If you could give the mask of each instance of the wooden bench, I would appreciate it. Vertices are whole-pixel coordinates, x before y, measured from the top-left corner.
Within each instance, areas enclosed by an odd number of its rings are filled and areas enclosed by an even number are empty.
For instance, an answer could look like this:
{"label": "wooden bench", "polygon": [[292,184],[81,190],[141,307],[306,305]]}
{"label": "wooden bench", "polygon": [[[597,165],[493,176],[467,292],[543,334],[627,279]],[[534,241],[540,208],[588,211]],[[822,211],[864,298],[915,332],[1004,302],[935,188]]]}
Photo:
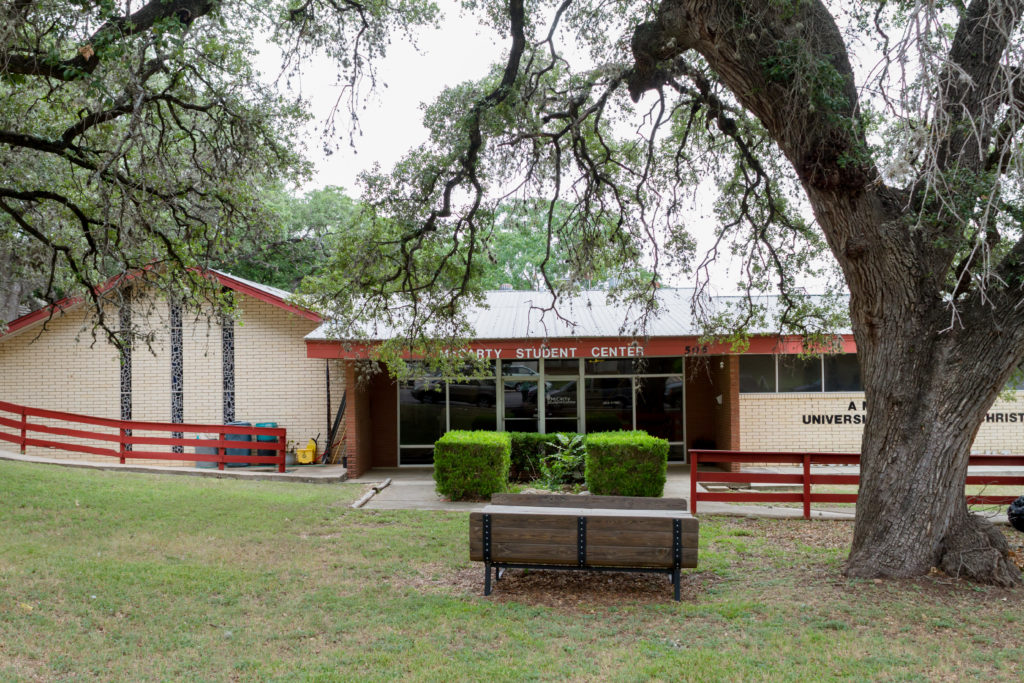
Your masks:
{"label": "wooden bench", "polygon": [[485,562],[485,595],[491,594],[491,567],[495,568],[495,580],[500,579],[502,570],[510,568],[653,572],[671,574],[675,600],[680,600],[680,569],[697,567],[699,521],[688,513],[686,499],[609,496],[581,496],[534,494],[495,494],[487,508],[470,514],[470,560]]}

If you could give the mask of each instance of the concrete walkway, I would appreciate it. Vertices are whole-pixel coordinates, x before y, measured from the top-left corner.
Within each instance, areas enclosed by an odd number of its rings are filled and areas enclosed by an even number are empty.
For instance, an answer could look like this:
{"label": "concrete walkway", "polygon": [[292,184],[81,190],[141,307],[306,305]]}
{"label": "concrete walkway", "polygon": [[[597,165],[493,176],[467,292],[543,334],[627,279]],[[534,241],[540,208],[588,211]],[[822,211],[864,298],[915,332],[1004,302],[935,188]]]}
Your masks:
{"label": "concrete walkway", "polygon": [[286,468],[286,473],[278,473],[275,466],[255,466],[219,469],[215,468],[201,468],[190,466],[166,466],[130,463],[122,465],[116,459],[109,462],[94,462],[29,456],[10,451],[0,450],[0,460],[28,462],[66,467],[110,471],[151,473],[216,478],[226,478],[256,481],[287,481],[305,483],[317,483],[332,484],[347,481],[347,469],[340,465],[329,465],[293,466]]}
{"label": "concrete walkway", "polygon": [[[364,509],[401,509],[474,511],[482,509],[488,503],[450,502],[442,499],[436,492],[431,468],[375,468],[352,482],[371,484],[383,482],[390,477],[391,484],[379,492],[364,505]],[[700,503],[698,514],[777,518],[802,518],[802,509],[789,507],[740,505],[708,502]],[[670,465],[663,496],[690,499],[689,467]],[[846,511],[812,510],[812,517],[816,519],[852,520],[854,515],[852,509]]]}

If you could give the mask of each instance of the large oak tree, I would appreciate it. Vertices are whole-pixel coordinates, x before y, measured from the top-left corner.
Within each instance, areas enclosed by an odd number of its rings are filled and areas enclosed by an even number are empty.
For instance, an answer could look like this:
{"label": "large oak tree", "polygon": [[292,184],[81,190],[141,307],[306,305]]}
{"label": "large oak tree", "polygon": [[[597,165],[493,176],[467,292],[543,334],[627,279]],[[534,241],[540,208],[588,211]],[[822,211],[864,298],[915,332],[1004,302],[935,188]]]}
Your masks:
{"label": "large oak tree", "polygon": [[[851,576],[914,576],[938,566],[950,574],[1007,586],[1021,583],[1002,534],[967,510],[963,492],[969,451],[983,419],[1024,353],[1024,251],[1021,179],[1024,84],[1021,28],[1024,0],[824,2],[820,0],[663,0],[653,3],[511,0],[477,7],[511,38],[507,61],[482,81],[449,88],[425,113],[432,140],[402,161],[392,174],[367,176],[367,198],[388,221],[387,228],[362,235],[377,248],[344,254],[334,275],[319,282],[340,321],[391,317],[415,335],[461,328],[443,325],[479,296],[476,274],[488,250],[495,209],[509,196],[546,197],[551,208],[537,238],[582,246],[574,252],[583,273],[590,251],[629,265],[643,252],[653,274],[627,282],[637,304],[652,304],[659,274],[689,272],[704,284],[708,259],[729,248],[743,259],[751,292],[772,285],[782,297],[783,327],[809,321],[808,301],[795,291],[799,272],[815,265],[814,255],[829,250],[845,279],[868,405],[855,536],[845,571]],[[697,254],[687,230],[687,192],[711,178],[719,186],[717,240],[708,255]],[[580,209],[569,221],[555,220],[555,207],[565,200]],[[566,285],[550,283],[556,310]],[[753,297],[745,319],[761,314]]]}

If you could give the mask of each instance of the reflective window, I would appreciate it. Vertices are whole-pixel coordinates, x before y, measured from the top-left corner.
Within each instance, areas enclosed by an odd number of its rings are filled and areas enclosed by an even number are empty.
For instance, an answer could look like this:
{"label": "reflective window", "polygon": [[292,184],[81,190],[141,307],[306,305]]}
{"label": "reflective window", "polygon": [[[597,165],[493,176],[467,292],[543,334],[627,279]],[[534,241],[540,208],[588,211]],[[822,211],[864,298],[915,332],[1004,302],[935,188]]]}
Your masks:
{"label": "reflective window", "polygon": [[575,376],[579,374],[579,361],[576,359],[546,359],[544,366],[544,371],[547,376],[556,375],[571,375]]}
{"label": "reflective window", "polygon": [[512,381],[505,379],[503,383],[504,387],[504,422],[506,431],[529,432],[538,432],[537,406],[538,402],[538,382],[534,380],[524,380]]}
{"label": "reflective window", "polygon": [[740,378],[739,392],[744,393],[755,393],[772,392],[776,391],[775,368],[775,357],[771,355],[746,354],[740,356],[739,362]]}
{"label": "reflective window", "polygon": [[433,448],[408,448],[404,447],[400,449],[400,465],[429,465],[433,464]]}
{"label": "reflective window", "polygon": [[639,377],[635,380],[637,385],[636,398],[636,429],[643,430],[653,436],[672,441],[683,441],[683,419],[682,406],[683,376],[677,375],[666,377]]}
{"label": "reflective window", "polygon": [[539,361],[535,360],[508,360],[502,362],[502,374],[509,376],[534,376],[539,375]]}
{"label": "reflective window", "polygon": [[862,391],[859,363],[856,354],[824,356],[824,389],[829,392],[850,391]]}
{"label": "reflective window", "polygon": [[634,371],[639,374],[679,374],[683,372],[682,365],[683,364],[682,357],[653,357],[634,360]]}
{"label": "reflective window", "polygon": [[798,356],[778,356],[778,383],[780,392],[820,392],[822,388],[822,362],[820,357],[802,358]]}
{"label": "reflective window", "polygon": [[446,416],[444,392],[444,382],[434,377],[403,382],[399,386],[399,427],[400,445],[425,445],[432,444],[446,431]]}
{"label": "reflective window", "polygon": [[629,375],[633,373],[633,359],[615,359],[617,358],[605,359],[586,359],[584,362],[585,374],[590,375]]}
{"label": "reflective window", "polygon": [[549,433],[556,432],[576,432],[578,428],[577,416],[578,412],[578,384],[577,380],[567,381],[555,381],[547,382],[545,393],[545,411],[546,418],[545,431]]}
{"label": "reflective window", "polygon": [[621,430],[631,430],[633,424],[632,409],[633,399],[631,378],[608,378],[606,379],[588,379],[585,383],[585,425],[587,433]]}
{"label": "reflective window", "polygon": [[452,381],[448,385],[450,428],[454,430],[495,430],[497,425],[496,404],[496,383],[494,379],[474,379]]}

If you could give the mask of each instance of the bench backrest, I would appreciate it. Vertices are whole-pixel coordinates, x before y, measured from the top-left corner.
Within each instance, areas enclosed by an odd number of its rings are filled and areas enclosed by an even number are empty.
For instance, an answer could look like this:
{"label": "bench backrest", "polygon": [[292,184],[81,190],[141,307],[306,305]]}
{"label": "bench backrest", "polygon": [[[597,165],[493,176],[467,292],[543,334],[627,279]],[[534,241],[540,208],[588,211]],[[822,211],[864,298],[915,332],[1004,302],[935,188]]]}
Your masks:
{"label": "bench backrest", "polygon": [[538,507],[564,507],[594,509],[655,510],[688,511],[687,500],[682,498],[664,498],[617,496],[534,494],[494,494],[491,499],[491,505],[500,505]]}

